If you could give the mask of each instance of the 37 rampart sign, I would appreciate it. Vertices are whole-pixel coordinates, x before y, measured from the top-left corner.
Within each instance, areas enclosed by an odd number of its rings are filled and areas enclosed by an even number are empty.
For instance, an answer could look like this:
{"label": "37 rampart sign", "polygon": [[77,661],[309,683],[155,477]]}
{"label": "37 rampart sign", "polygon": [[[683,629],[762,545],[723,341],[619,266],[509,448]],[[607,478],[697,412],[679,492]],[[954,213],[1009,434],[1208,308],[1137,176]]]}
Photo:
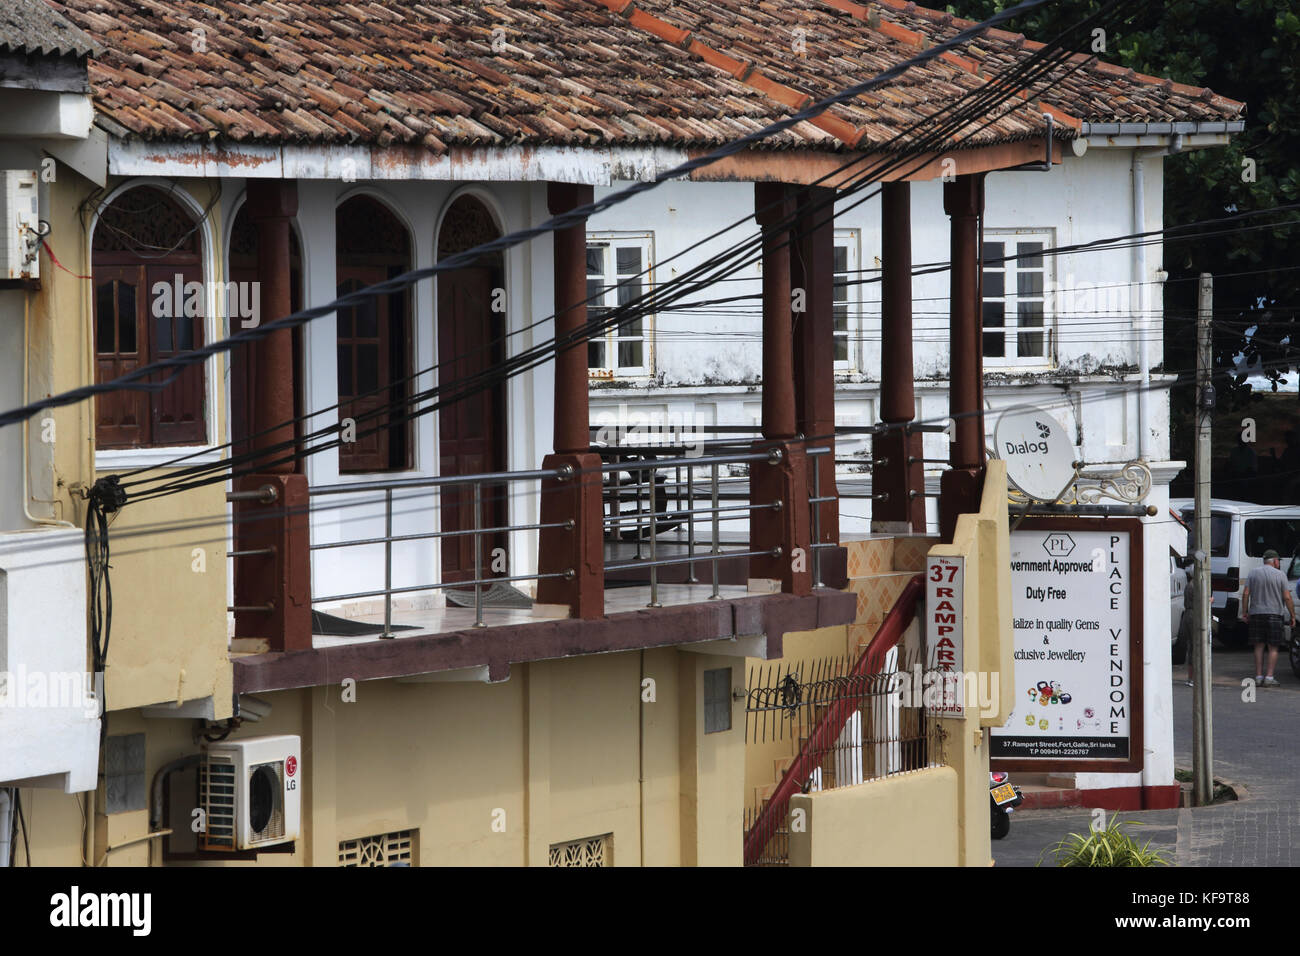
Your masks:
{"label": "37 rampart sign", "polygon": [[930,556],[927,564],[925,614],[927,689],[925,697],[927,714],[942,717],[960,717],[964,716],[963,686],[964,656],[963,599],[964,577],[964,557]]}

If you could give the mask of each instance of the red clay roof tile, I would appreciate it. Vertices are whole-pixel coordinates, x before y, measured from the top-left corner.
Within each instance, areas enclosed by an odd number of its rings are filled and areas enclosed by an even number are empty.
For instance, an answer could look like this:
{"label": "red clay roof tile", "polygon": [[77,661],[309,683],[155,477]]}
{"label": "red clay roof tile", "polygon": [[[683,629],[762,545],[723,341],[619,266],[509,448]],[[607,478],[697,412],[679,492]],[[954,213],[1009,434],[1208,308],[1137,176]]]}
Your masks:
{"label": "red clay roof tile", "polygon": [[[439,152],[458,145],[567,144],[601,146],[661,143],[693,148],[727,142],[898,63],[966,28],[968,22],[900,0],[549,0],[446,0],[437,4],[400,0],[232,0],[218,4],[198,0],[47,0],[50,6],[104,43],[104,52],[89,65],[96,106],[111,121],[145,139],[219,139],[237,142],[419,144]],[[900,129],[918,124],[1042,46],[1002,29],[906,73],[900,80],[769,139],[767,148],[898,148]],[[1054,72],[1055,90],[1032,89],[971,135],[975,145],[1042,135],[1041,110],[1051,112],[1060,126],[1078,128],[1080,121],[1230,120],[1241,116],[1243,105],[1206,92],[1079,56],[1080,70]],[[195,51],[196,28],[203,28],[205,49]]]}

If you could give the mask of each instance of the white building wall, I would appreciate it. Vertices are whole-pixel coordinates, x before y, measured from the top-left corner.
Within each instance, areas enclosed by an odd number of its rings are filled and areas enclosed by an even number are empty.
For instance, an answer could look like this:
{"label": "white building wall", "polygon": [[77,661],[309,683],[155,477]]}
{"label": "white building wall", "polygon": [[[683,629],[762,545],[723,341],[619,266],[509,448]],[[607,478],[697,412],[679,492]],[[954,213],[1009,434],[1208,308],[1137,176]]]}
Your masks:
{"label": "white building wall", "polygon": [[86,622],[86,573],[83,535],[79,529],[46,528],[34,531],[0,534],[0,786],[55,787],[69,793],[94,789],[97,780],[100,721],[94,679],[87,669]]}
{"label": "white building wall", "polygon": [[[546,220],[545,184],[509,183],[473,186],[442,182],[343,182],[339,180],[299,181],[299,208],[296,225],[303,256],[304,308],[330,302],[336,297],[335,209],[344,200],[362,192],[384,202],[410,230],[414,268],[428,268],[436,262],[437,231],[447,207],[466,192],[484,200],[505,233]],[[552,338],[551,242],[545,237],[505,252],[508,353],[513,355]],[[551,448],[553,364],[548,363],[510,379],[506,387],[507,417],[506,455],[509,470],[536,469]],[[309,433],[338,423],[336,327],[332,316],[304,325],[304,412],[319,412],[304,424]],[[337,449],[325,450],[304,460],[310,487],[435,477],[439,475],[438,414],[435,409],[414,419],[413,468],[374,474],[340,474]],[[313,544],[377,538],[386,532],[382,491],[312,498],[311,532]],[[374,544],[313,552],[313,595],[324,596],[372,591],[384,587],[384,545]],[[438,382],[436,280],[415,285],[412,360],[415,392],[429,389]],[[439,581],[441,548],[437,538],[393,544],[393,587],[425,586]],[[394,492],[393,535],[426,534],[440,529],[437,489],[425,487]],[[535,482],[511,486],[509,512],[511,524],[536,524],[540,516]],[[536,532],[515,532],[509,545],[511,574],[526,574],[536,571]],[[232,199],[225,214],[233,219],[242,198],[243,183],[237,179],[223,185]]]}
{"label": "white building wall", "polygon": [[[1149,314],[1148,353],[1152,369],[1162,362],[1161,245],[1145,247],[1145,273],[1137,274],[1135,252],[1124,242],[1117,247],[1085,250],[1047,258],[1054,332],[1050,360],[1016,365],[989,359],[985,364],[986,427],[991,445],[998,409],[1029,403],[1049,409],[1075,438],[1081,460],[1092,463],[1122,463],[1138,457],[1138,312]],[[592,384],[592,423],[668,425],[757,424],[760,412],[761,306],[757,298],[708,310],[663,312],[656,316],[654,377]],[[986,177],[985,240],[1002,231],[1046,232],[1057,248],[1162,228],[1162,161],[1155,152],[1144,155],[1144,214],[1135,222],[1131,149],[1092,148],[1079,158],[1066,150],[1064,163],[1047,172],[999,172]],[[1147,500],[1159,513],[1146,521],[1144,560],[1144,707],[1147,765],[1141,774],[1079,774],[1079,788],[1170,784],[1173,767],[1168,598],[1168,484],[1182,463],[1165,463],[1169,453],[1169,404],[1167,390],[1148,393],[1153,486]],[[753,235],[753,184],[673,182],[592,218],[589,232],[654,231],[657,283],[677,278],[703,258]],[[948,415],[948,272],[943,269],[913,278],[914,367],[918,421],[940,422]],[[836,418],[839,425],[869,425],[878,422],[880,363],[879,281],[856,287],[861,317],[851,323],[850,369],[837,376]],[[941,181],[912,184],[912,252],[915,271],[949,260],[949,219],[943,212]],[[861,269],[880,269],[880,198],[863,193],[837,203],[836,230],[855,230]],[[692,301],[760,293],[760,266],[753,261],[729,281],[689,296]],[[841,503],[841,531],[849,533],[870,530],[870,500],[845,498]],[[947,439],[941,434],[924,435],[924,457],[947,458]],[[837,457],[869,452],[869,440],[840,439]],[[869,491],[869,474],[856,475],[852,491]],[[927,491],[938,491],[938,470],[927,473]],[[741,225],[714,239],[711,234],[742,218]],[[932,528],[938,523],[934,498],[927,501]],[[863,271],[863,279],[878,279],[879,271]]]}

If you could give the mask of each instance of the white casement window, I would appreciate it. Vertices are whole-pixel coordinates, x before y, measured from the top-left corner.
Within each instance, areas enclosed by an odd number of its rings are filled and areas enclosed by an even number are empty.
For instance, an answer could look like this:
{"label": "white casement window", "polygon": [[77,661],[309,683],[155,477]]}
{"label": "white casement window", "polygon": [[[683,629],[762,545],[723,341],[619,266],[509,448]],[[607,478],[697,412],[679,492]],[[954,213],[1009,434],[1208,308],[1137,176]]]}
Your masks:
{"label": "white casement window", "polygon": [[836,370],[851,370],[857,367],[861,324],[861,274],[859,270],[860,250],[859,229],[836,229],[834,236],[834,289],[833,293],[835,365]]}
{"label": "white casement window", "polygon": [[1055,244],[1051,232],[1003,231],[986,230],[983,244],[982,337],[984,358],[989,365],[1045,365],[1051,362],[1053,328],[1049,292],[1052,280],[1052,258],[1043,253]]}
{"label": "white casement window", "polygon": [[[653,281],[653,235],[648,233],[589,234],[587,242],[587,287],[589,320],[594,320],[607,310],[633,302],[649,292]],[[643,315],[588,341],[589,371],[591,378],[641,377],[651,375],[653,368],[653,315]]]}

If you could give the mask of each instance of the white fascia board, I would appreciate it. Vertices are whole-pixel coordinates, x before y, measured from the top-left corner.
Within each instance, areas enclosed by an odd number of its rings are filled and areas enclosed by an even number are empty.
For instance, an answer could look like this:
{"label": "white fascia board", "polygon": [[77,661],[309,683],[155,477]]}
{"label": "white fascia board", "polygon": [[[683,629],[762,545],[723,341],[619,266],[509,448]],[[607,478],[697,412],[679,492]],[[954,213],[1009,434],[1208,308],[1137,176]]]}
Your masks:
{"label": "white fascia board", "polygon": [[461,181],[494,182],[553,181],[605,186],[617,180],[646,180],[687,160],[687,154],[682,150],[655,148],[584,149],[569,147],[522,147],[459,149],[440,155],[421,148],[352,146],[281,146],[154,142],[114,139],[109,144],[109,173],[122,176],[212,177],[416,181]]}
{"label": "white fascia board", "polygon": [[0,138],[33,138],[67,140],[85,140],[94,121],[94,108],[87,94],[34,90],[0,89]]}
{"label": "white fascia board", "polygon": [[[1133,135],[1092,135],[1085,140],[1089,148],[1113,148],[1122,149],[1145,148],[1162,148],[1170,146],[1174,135]],[[1200,133],[1182,136],[1181,151],[1229,145],[1231,133]]]}

